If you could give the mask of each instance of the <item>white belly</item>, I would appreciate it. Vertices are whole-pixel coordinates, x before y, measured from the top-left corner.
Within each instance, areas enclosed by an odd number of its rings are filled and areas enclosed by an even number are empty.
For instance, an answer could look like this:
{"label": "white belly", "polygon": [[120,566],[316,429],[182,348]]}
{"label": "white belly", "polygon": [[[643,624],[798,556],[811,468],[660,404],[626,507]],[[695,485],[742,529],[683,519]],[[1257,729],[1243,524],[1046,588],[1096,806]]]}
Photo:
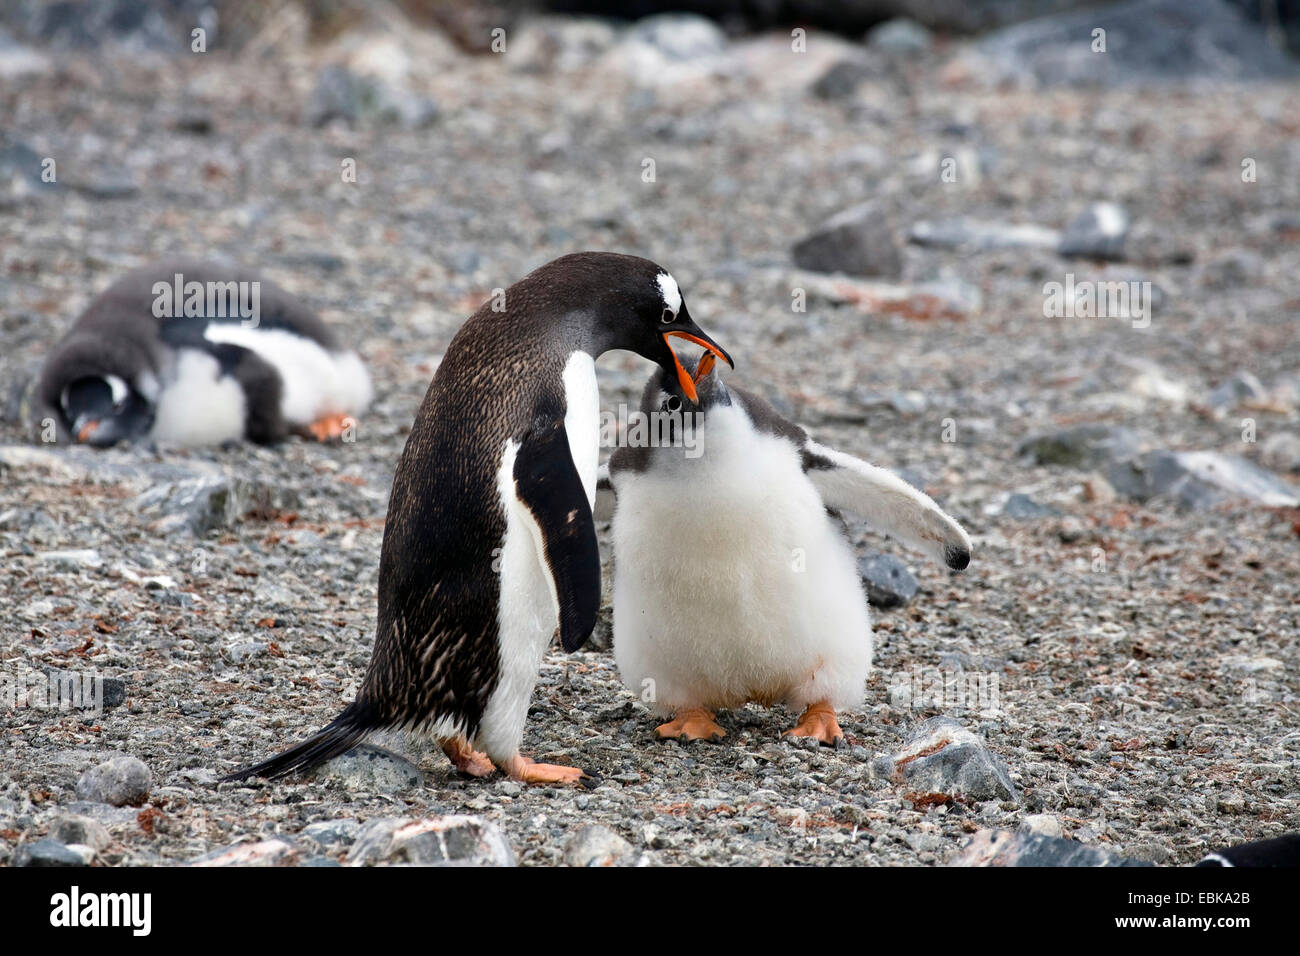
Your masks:
{"label": "white belly", "polygon": [[869,616],[852,550],[832,522],[788,443],[754,431],[743,413],[734,408],[712,410],[702,437],[703,455],[690,460],[678,449],[660,450],[650,472],[616,474],[614,625],[615,653],[623,678],[633,692],[665,714],[685,706],[736,707],[750,701],[804,705],[826,698],[839,708],[860,707],[872,657]]}
{"label": "white belly", "polygon": [[175,366],[169,370],[166,384],[160,387],[155,399],[155,413],[150,435],[156,441],[198,446],[238,440],[243,437],[246,419],[246,398],[242,388],[235,379],[224,376],[217,360],[206,352],[193,349],[181,349],[177,354]]}
{"label": "white belly", "polygon": [[281,410],[285,419],[292,425],[307,425],[329,414],[360,414],[370,402],[373,392],[369,376],[357,355],[351,352],[331,353],[315,342],[282,329],[246,328],[237,323],[209,323],[203,335],[210,342],[237,345],[254,352],[276,369],[283,383]]}
{"label": "white belly", "polygon": [[[554,583],[545,563],[541,531],[531,513],[516,498],[513,473],[518,447],[514,441],[507,441],[497,478],[497,491],[506,519],[506,532],[502,541],[498,561],[501,585],[498,612],[499,672],[497,685],[489,699],[479,728],[478,745],[498,763],[517,753],[539,667],[558,625],[558,605]],[[599,448],[599,401],[593,360],[586,353],[576,352],[568,362],[563,375],[566,398],[565,428],[572,457],[591,504],[594,498]]]}

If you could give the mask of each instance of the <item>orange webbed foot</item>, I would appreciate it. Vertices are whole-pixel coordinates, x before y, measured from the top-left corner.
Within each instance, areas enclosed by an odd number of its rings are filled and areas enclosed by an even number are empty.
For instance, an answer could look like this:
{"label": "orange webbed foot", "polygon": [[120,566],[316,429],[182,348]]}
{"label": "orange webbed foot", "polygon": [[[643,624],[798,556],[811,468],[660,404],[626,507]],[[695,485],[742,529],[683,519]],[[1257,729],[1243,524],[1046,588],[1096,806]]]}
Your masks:
{"label": "orange webbed foot", "polygon": [[595,778],[580,768],[551,764],[539,763],[521,755],[516,755],[502,763],[501,767],[511,779],[534,785],[549,785],[554,784],[582,786],[589,789],[595,786],[596,782]]}
{"label": "orange webbed foot", "polygon": [[459,737],[443,741],[442,750],[461,773],[473,777],[480,778],[489,776],[495,771],[495,767],[486,754],[473,749],[465,738]]}
{"label": "orange webbed foot", "polygon": [[835,712],[828,702],[823,701],[811,705],[805,710],[796,726],[786,731],[784,735],[794,737],[811,737],[828,746],[835,746],[845,737],[836,719]]}
{"label": "orange webbed foot", "polygon": [[339,438],[344,435],[348,427],[354,424],[354,420],[348,415],[341,413],[331,413],[305,426],[305,433],[317,440],[323,442]]}
{"label": "orange webbed foot", "polygon": [[703,708],[685,708],[676,712],[672,720],[656,727],[655,734],[659,739],[674,739],[684,742],[699,740],[706,740],[712,742],[720,742],[726,735],[726,731],[716,723],[713,712]]}

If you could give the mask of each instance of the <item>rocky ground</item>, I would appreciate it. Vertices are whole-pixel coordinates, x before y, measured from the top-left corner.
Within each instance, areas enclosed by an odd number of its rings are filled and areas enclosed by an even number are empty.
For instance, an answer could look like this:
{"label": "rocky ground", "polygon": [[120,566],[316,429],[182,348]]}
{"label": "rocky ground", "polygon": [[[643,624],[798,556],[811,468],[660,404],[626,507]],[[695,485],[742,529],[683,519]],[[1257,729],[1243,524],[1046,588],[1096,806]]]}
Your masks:
{"label": "rocky ground", "polygon": [[[11,695],[0,703],[0,863],[381,862],[475,855],[524,863],[935,865],[954,862],[977,830],[1026,830],[1108,858],[1185,865],[1217,846],[1297,830],[1300,402],[1300,118],[1295,80],[1267,75],[1127,84],[1121,68],[1089,86],[1062,86],[985,41],[944,41],[905,26],[866,44],[812,32],[799,53],[786,32],[730,40],[701,20],[619,32],[601,22],[545,19],[511,29],[505,54],[464,55],[434,32],[394,28],[309,46],[281,23],[242,53],[164,54],[112,43],[76,55],[0,42],[0,379],[15,397],[0,428],[0,670]],[[738,358],[735,379],[761,390],[825,441],[909,475],[962,521],[976,542],[970,569],[954,575],[849,524],[864,557],[883,549],[904,561],[917,583],[875,611],[877,672],[837,751],[781,741],[793,714],[754,708],[723,715],[724,745],[656,743],[648,710],[620,684],[604,626],[584,652],[547,657],[524,740],[527,753],[600,772],[594,791],[458,780],[438,751],[399,739],[334,764],[309,781],[231,786],[215,778],[319,728],[351,698],[369,656],[386,494],[411,418],[450,335],[490,292],[556,255],[586,247],[647,254],[675,272],[697,319]],[[262,267],[357,342],[379,390],[352,443],[190,451],[176,448],[88,449],[42,445],[21,416],[20,386],[93,294],[130,266],[170,252],[221,253]],[[1151,282],[1148,318],[1045,315],[1046,284]],[[102,714],[41,707],[49,671],[102,678]],[[648,363],[613,354],[600,362],[605,407],[636,399]],[[46,156],[58,163],[54,185],[32,172]]]}

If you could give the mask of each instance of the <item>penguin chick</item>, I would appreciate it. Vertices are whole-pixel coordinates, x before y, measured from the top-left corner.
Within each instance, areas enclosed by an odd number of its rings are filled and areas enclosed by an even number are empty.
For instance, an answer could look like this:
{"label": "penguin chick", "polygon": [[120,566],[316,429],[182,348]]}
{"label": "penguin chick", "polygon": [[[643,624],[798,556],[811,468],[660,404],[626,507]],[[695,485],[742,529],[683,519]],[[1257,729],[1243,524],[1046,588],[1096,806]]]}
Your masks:
{"label": "penguin chick", "polygon": [[628,441],[609,458],[609,474],[615,496],[612,535],[615,559],[613,633],[616,660],[625,684],[668,720],[655,729],[660,738],[719,740],[726,735],[715,719],[717,709],[783,703],[803,711],[790,735],[813,737],[831,746],[842,736],[834,711],[861,707],[872,660],[872,632],[854,551],[827,509],[854,511],[883,531],[958,571],[968,566],[971,544],[964,530],[929,498],[889,472],[815,442],[756,395],[720,381],[707,354],[693,370],[699,397],[698,409],[687,404],[674,378],[655,374],[644,389],[640,411],[647,426],[639,443],[630,423]]}
{"label": "penguin chick", "polygon": [[38,421],[53,420],[59,440],[75,440],[97,446],[147,439],[190,445],[216,444],[244,438],[263,444],[280,440],[292,432],[324,440],[342,435],[347,418],[361,414],[372,399],[371,379],[354,351],[343,348],[331,329],[286,290],[248,270],[200,259],[176,258],[132,270],[94,299],[46,359],[37,388]]}
{"label": "penguin chick", "polygon": [[612,348],[632,350],[657,363],[689,399],[695,397],[694,384],[673,353],[669,339],[686,338],[731,361],[693,322],[674,278],[650,260],[607,253],[578,253],[549,262],[505,290],[503,310],[499,300],[487,303],[465,322],[448,347],[415,420],[394,476],[380,561],[376,639],[369,669],[353,702],[325,729],[285,753],[227,777],[278,776],[306,769],[347,751],[373,730],[405,730],[432,736],[461,772],[482,777],[497,767],[528,783],[582,783],[588,778],[579,768],[535,763],[519,753],[528,708],[543,656],[557,629],[564,649],[577,650],[592,632],[601,600],[600,562],[593,516],[600,433],[595,358]]}

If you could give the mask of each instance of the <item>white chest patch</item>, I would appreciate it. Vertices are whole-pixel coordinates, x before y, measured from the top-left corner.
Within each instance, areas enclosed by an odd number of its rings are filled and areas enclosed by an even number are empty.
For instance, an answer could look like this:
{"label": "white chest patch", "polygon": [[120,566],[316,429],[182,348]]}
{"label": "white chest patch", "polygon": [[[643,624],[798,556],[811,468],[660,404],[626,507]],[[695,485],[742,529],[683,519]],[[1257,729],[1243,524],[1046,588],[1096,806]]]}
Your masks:
{"label": "white chest patch", "polygon": [[178,352],[173,373],[158,393],[151,437],[159,441],[190,445],[216,444],[243,438],[247,410],[244,392],[236,380],[224,376],[216,359],[207,353],[193,349],[183,349]]}
{"label": "white chest patch", "polygon": [[247,328],[235,323],[210,323],[203,334],[208,341],[236,345],[251,350],[277,369],[283,382],[282,414],[291,425],[306,425],[330,413],[359,414],[369,404],[373,393],[369,376],[356,354],[351,352],[332,354],[315,342],[282,329]]}
{"label": "white chest patch", "polygon": [[593,357],[583,351],[576,351],[569,357],[562,375],[566,403],[565,428],[573,461],[588,497],[589,505],[594,507],[600,436],[599,409],[599,393]]}

